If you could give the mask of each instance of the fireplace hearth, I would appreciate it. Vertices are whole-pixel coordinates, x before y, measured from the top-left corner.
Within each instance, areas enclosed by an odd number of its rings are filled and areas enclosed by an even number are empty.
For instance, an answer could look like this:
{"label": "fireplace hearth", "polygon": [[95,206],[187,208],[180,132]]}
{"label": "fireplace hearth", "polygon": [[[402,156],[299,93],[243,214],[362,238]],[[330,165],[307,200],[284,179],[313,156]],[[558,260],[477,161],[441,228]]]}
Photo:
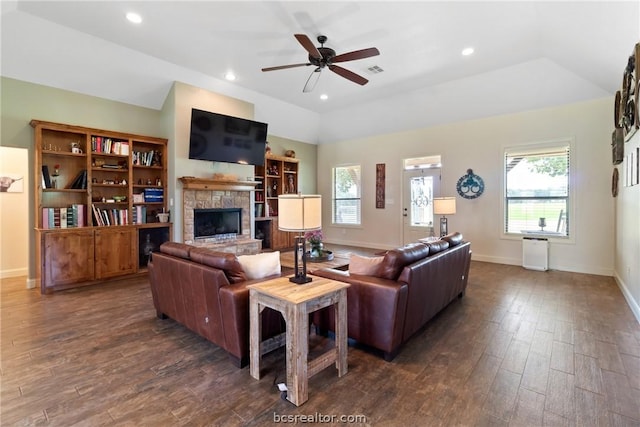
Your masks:
{"label": "fireplace hearth", "polygon": [[215,239],[226,240],[234,238],[238,235],[242,234],[242,209],[238,208],[211,208],[207,209],[194,209],[194,239]]}

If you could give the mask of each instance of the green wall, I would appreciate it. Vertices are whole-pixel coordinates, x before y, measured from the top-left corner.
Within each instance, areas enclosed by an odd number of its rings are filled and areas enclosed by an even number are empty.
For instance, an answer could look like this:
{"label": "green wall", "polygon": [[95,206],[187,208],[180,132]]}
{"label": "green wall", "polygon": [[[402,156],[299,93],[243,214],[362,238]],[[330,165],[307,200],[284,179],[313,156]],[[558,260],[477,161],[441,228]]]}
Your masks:
{"label": "green wall", "polygon": [[[29,149],[29,175],[33,176],[34,153],[33,146],[33,130],[29,123],[33,119],[146,135],[150,136],[165,137],[160,122],[160,115],[159,111],[58,89],[3,77],[1,81],[0,145],[5,146],[25,148]],[[35,279],[35,242],[33,206],[33,181],[29,190],[29,215],[24,221],[29,230],[29,279]]]}
{"label": "green wall", "polygon": [[316,176],[317,178],[317,145],[304,143],[297,141],[270,135],[268,136],[269,146],[273,154],[283,156],[286,150],[291,150],[295,151],[295,156],[299,161],[299,192],[306,194],[313,194],[317,193]]}
{"label": "green wall", "polygon": [[[33,131],[29,123],[33,119],[143,135],[167,138],[170,145],[174,144],[175,112],[165,105],[162,111],[137,106],[8,78],[2,77],[0,81],[0,145],[12,147],[27,148],[29,152],[29,175],[33,176],[34,153],[33,146]],[[293,149],[301,161],[301,190],[305,192],[316,192],[316,162],[317,146],[273,136],[269,136],[275,154],[284,153],[284,150]],[[29,279],[35,279],[35,246],[33,192],[33,182],[29,190],[29,213],[25,219],[25,225],[29,230]],[[173,179],[169,186],[169,196],[175,198],[175,174],[172,170],[178,160],[184,161],[188,159],[169,159],[169,177]],[[9,249],[3,241],[1,249]],[[168,92],[168,99],[173,95]]]}

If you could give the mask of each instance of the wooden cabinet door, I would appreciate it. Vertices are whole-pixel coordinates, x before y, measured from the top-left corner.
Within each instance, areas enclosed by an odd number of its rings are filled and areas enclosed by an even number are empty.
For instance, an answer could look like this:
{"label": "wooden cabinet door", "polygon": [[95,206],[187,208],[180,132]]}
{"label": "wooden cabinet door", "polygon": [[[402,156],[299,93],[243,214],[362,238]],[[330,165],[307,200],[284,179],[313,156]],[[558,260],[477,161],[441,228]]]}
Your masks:
{"label": "wooden cabinet door", "polygon": [[101,279],[128,274],[135,273],[137,264],[137,241],[136,229],[133,227],[115,227],[112,229],[106,227],[95,231],[95,258],[96,278]]}
{"label": "wooden cabinet door", "polygon": [[278,218],[274,217],[272,220],[271,239],[271,248],[276,250],[283,249],[292,249],[295,245],[295,241],[296,233],[282,231],[278,229]]}
{"label": "wooden cabinet door", "polygon": [[42,233],[41,246],[42,273],[41,282],[41,293],[46,293],[49,288],[94,280],[94,237],[93,230],[80,228],[71,231],[50,233]]}
{"label": "wooden cabinet door", "polygon": [[286,234],[278,229],[278,218],[274,217],[271,222],[272,226],[271,233],[271,247],[276,250],[281,249],[285,247],[287,242],[283,238]]}

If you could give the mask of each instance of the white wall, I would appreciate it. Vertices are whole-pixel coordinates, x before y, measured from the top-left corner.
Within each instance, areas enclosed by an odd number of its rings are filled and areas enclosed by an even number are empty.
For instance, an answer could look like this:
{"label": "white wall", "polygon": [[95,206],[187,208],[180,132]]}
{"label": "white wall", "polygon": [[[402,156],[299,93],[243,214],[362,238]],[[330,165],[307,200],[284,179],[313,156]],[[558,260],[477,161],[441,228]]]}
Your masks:
{"label": "white wall", "polygon": [[29,194],[30,182],[28,156],[28,149],[0,147],[0,177],[11,177],[15,179],[22,177],[21,182],[14,183],[9,189],[22,188],[22,192],[0,192],[0,278],[26,276],[28,272],[29,236]]}
{"label": "white wall", "polygon": [[[521,239],[502,238],[502,210],[503,150],[505,146],[546,141],[569,137],[576,142],[570,159],[576,167],[573,178],[575,215],[571,219],[573,234],[571,241],[553,240],[550,246],[550,267],[555,269],[613,276],[614,262],[614,202],[610,193],[611,160],[610,147],[613,98],[582,103],[390,134],[318,145],[318,189],[327,202],[323,203],[323,230],[329,242],[384,248],[399,246],[402,241],[401,165],[404,158],[441,154],[443,159],[441,195],[454,196],[456,181],[470,168],[485,180],[485,193],[476,200],[468,200],[457,197],[457,213],[449,217],[449,229],[460,231],[471,241],[474,259],[507,264],[521,265]],[[338,164],[358,163],[362,165],[363,186],[362,203],[362,227],[352,228],[331,226],[331,168]],[[387,204],[385,209],[375,209],[375,163],[386,163],[386,186]]]}
{"label": "white wall", "polygon": [[[616,213],[616,238],[615,277],[620,287],[636,317],[640,323],[640,185],[624,187],[625,172],[628,165],[626,160],[621,164],[617,166],[620,174],[619,193],[615,203]],[[630,141],[624,144],[625,155],[640,147],[640,132],[636,132]]]}

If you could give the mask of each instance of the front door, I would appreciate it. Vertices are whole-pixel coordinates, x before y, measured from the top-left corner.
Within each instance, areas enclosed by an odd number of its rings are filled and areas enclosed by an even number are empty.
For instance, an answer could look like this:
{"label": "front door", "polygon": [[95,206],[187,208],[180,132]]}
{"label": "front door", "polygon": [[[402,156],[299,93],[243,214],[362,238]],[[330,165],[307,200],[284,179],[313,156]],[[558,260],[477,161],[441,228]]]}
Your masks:
{"label": "front door", "polygon": [[403,188],[403,244],[414,242],[421,238],[433,236],[434,232],[433,198],[435,194],[439,194],[440,174],[440,168],[430,168],[426,169],[413,169],[404,171]]}

